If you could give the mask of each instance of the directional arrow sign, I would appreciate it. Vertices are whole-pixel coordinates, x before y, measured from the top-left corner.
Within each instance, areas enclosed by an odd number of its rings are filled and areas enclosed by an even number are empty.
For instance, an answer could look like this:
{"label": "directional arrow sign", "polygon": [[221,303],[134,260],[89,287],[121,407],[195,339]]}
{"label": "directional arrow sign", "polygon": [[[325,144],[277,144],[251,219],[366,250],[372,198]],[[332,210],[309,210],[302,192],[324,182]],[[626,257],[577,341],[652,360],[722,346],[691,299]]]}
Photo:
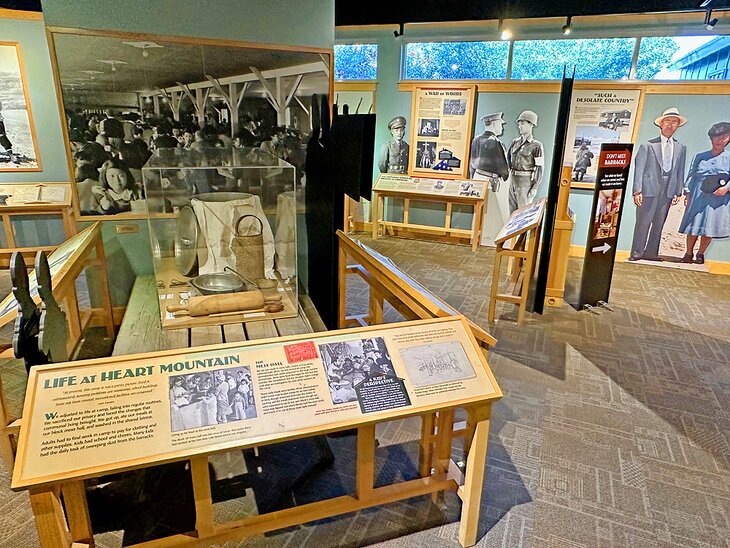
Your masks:
{"label": "directional arrow sign", "polygon": [[592,248],[592,252],[595,252],[602,251],[604,255],[611,247],[606,241],[602,246],[594,247]]}

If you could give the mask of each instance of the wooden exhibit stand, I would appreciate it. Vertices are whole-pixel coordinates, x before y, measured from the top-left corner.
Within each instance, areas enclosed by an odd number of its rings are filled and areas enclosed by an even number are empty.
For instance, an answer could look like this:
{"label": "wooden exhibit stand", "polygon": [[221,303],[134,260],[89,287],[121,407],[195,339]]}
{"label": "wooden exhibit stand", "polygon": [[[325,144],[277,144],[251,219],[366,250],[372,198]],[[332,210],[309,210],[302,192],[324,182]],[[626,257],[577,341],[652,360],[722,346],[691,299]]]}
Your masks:
{"label": "wooden exhibit stand", "polygon": [[[83,332],[90,324],[99,320],[106,329],[108,337],[113,338],[115,334],[112,305],[108,282],[106,263],[101,231],[101,223],[97,222],[62,244],[49,256],[52,290],[55,300],[64,306],[68,324],[69,337],[67,343],[68,356],[72,355],[81,340]],[[8,465],[12,466],[15,442],[18,432],[19,421],[9,416],[4,393],[0,382],[0,454]],[[76,282],[86,267],[94,267],[99,278],[102,308],[80,309],[77,293]],[[16,300],[12,292],[0,304],[0,327],[14,320],[18,313]],[[40,303],[35,273],[31,271],[29,284],[31,295],[36,303]],[[9,358],[13,357],[13,351],[9,348],[0,357]]]}
{"label": "wooden exhibit stand", "polygon": [[0,187],[0,195],[7,196],[6,205],[0,205],[0,216],[6,241],[6,247],[0,250],[0,267],[4,268],[8,267],[11,255],[16,251],[23,253],[27,264],[31,265],[37,251],[43,250],[49,253],[58,246],[53,245],[22,247],[17,247],[15,230],[13,225],[12,218],[18,216],[61,216],[66,239],[76,234],[76,223],[71,198],[71,189],[68,183],[40,183],[38,184],[6,184]]}
{"label": "wooden exhibit stand", "polygon": [[[13,490],[28,489],[42,547],[93,546],[93,535],[83,480],[178,461],[189,461],[196,519],[195,530],[143,543],[147,547],[218,543],[418,496],[453,490],[463,499],[459,537],[462,546],[475,545],[484,478],[491,406],[502,394],[464,317],[451,317],[402,323],[185,350],[75,362],[32,368],[29,378],[17,461],[13,474]],[[214,454],[357,428],[356,475],[354,493],[225,523],[215,522],[208,463]],[[207,371],[228,371],[245,363],[252,373],[257,416],[245,420],[197,427],[175,426],[172,379],[190,372],[183,364],[207,364]],[[375,488],[376,424],[417,416],[426,424],[438,415],[438,423],[422,430],[419,478]],[[328,367],[323,356],[345,343],[366,349],[368,341],[381,341],[388,347],[392,372],[368,377],[370,393],[367,397],[363,380],[356,400],[337,403]],[[52,416],[58,398],[63,396],[65,413],[96,414],[102,399],[119,414],[139,417],[130,429],[122,417],[86,428],[76,441],[67,445],[63,425],[76,415]],[[306,385],[319,396],[293,413],[271,405],[290,405],[295,395],[281,396],[269,385],[271,368],[284,368],[291,372],[304,371],[298,386]],[[466,409],[467,419],[462,433],[466,470],[463,475],[450,461],[454,411],[458,408]],[[454,348],[459,356],[447,367],[439,367],[441,356],[432,346]],[[387,383],[406,396],[397,401],[378,390]],[[88,396],[74,396],[81,378],[90,379]],[[425,374],[421,359],[432,364]],[[119,393],[110,405],[108,395]]]}
{"label": "wooden exhibit stand", "polygon": [[[524,319],[530,282],[534,272],[540,234],[540,229],[545,207],[545,198],[533,203],[529,204],[515,211],[495,239],[496,249],[488,316],[490,322],[494,322],[497,301],[513,303],[519,307],[517,324],[521,325]],[[502,260],[508,256],[512,261],[506,288],[504,292],[499,292]],[[508,248],[508,242],[514,239],[513,244]]]}
{"label": "wooden exhibit stand", "polygon": [[[371,204],[372,234],[373,239],[389,231],[396,235],[411,236],[416,233],[439,237],[448,241],[467,242],[471,245],[473,251],[477,250],[481,238],[483,215],[487,193],[485,181],[450,181],[435,179],[421,179],[409,177],[405,175],[381,174],[373,188],[373,198]],[[445,218],[443,227],[415,224],[410,221],[410,209],[411,201],[424,201],[445,204]],[[467,205],[472,207],[472,223],[470,229],[451,228],[452,214],[454,205]],[[403,222],[385,220],[385,198],[397,198],[403,200]]]}
{"label": "wooden exhibit stand", "polygon": [[[383,306],[386,301],[407,319],[427,319],[440,317],[457,316],[459,312],[414,280],[399,268],[388,258],[338,230],[339,246],[339,315],[338,326],[342,328],[381,324],[383,320]],[[357,275],[368,284],[370,293],[368,314],[346,316],[346,292],[348,275]],[[473,335],[483,347],[496,346],[496,339],[471,321],[467,319]]]}
{"label": "wooden exhibit stand", "polygon": [[556,211],[556,215],[548,275],[545,303],[546,306],[560,306],[563,301],[572,234],[575,223],[575,216],[568,206],[572,175],[572,165],[563,165],[561,173],[560,186]]}

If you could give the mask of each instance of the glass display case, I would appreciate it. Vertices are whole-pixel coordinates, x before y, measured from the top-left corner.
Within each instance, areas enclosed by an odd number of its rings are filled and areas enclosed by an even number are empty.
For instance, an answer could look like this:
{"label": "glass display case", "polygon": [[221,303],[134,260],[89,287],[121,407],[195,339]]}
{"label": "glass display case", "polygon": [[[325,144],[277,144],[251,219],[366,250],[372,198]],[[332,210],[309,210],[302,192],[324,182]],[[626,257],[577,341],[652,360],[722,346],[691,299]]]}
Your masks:
{"label": "glass display case", "polygon": [[169,148],[157,150],[142,169],[143,190],[149,219],[151,243],[163,328],[173,329],[296,316],[298,311],[297,278],[297,238],[296,231],[298,202],[303,201],[297,182],[301,179],[294,166],[258,148],[202,148],[196,149]]}

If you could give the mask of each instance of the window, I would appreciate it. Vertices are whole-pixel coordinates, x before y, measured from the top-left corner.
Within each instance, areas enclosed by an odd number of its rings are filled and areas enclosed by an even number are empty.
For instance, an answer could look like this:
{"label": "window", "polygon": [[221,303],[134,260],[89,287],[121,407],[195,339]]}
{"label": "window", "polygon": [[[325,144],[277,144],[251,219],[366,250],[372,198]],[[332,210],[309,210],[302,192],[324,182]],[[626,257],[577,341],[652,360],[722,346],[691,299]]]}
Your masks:
{"label": "window", "polygon": [[728,59],[730,52],[730,37],[724,36],[683,36],[679,37],[649,37],[641,38],[636,70],[636,79],[643,80],[699,80],[728,79]]}
{"label": "window", "polygon": [[422,80],[501,79],[506,78],[509,49],[509,43],[504,41],[486,41],[484,42],[433,42],[411,43],[406,44],[405,57],[404,78],[411,80]]}
{"label": "window", "polygon": [[569,77],[575,67],[575,79],[594,79],[617,80],[629,78],[636,39],[632,38],[614,38],[609,39],[543,40],[534,40],[516,41],[513,48],[512,79],[533,80],[556,80],[562,78],[564,66]]}
{"label": "window", "polygon": [[351,44],[347,45],[335,45],[334,50],[334,80],[375,80],[377,77],[377,62],[378,46],[375,44]]}

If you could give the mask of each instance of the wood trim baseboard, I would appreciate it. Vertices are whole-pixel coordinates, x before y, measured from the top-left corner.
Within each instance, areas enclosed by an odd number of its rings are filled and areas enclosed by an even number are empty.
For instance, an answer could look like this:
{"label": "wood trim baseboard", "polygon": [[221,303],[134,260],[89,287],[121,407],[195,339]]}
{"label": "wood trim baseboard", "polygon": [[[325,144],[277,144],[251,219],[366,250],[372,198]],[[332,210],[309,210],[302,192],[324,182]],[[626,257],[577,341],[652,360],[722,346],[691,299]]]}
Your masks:
{"label": "wood trim baseboard", "polygon": [[[716,261],[709,260],[704,263],[708,266],[709,273],[721,275],[730,275],[730,262]],[[585,246],[570,245],[570,257],[583,257],[585,252]],[[631,253],[626,250],[616,250],[615,261],[626,261]]]}

